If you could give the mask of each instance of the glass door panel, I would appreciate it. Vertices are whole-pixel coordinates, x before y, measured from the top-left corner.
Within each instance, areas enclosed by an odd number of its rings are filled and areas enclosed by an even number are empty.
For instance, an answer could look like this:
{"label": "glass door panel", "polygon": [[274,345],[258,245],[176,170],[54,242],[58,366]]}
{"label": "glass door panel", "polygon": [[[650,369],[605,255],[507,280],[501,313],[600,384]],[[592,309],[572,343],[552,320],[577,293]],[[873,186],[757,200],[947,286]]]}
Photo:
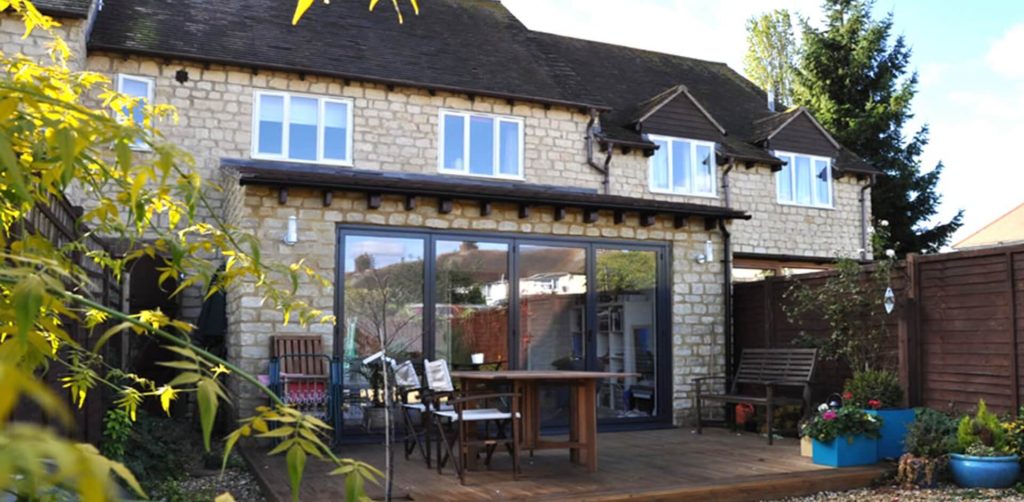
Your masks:
{"label": "glass door panel", "polygon": [[399,361],[423,356],[423,323],[425,239],[417,237],[365,235],[344,236],[344,317],[340,320],[342,331],[343,381],[344,385],[343,426],[348,431],[379,432],[383,428],[382,379],[378,364],[363,365],[363,359],[386,347],[390,356]]}
{"label": "glass door panel", "polygon": [[435,357],[447,359],[452,366],[462,366],[471,363],[471,354],[483,353],[485,363],[497,363],[486,367],[504,367],[508,360],[509,292],[508,259],[509,245],[504,243],[484,242],[469,240],[440,240],[435,240]]}
{"label": "glass door panel", "polygon": [[595,278],[597,293],[597,323],[595,349],[599,371],[638,373],[639,377],[630,377],[620,380],[600,382],[598,392],[598,418],[622,418],[649,417],[656,414],[656,314],[657,252],[645,250],[603,249],[597,248],[595,262]]}
{"label": "glass door panel", "polygon": [[[588,288],[586,270],[587,248],[528,244],[520,246],[517,258],[518,270],[520,346],[520,365],[527,370],[586,370],[586,301]],[[563,425],[568,423],[569,411],[569,394],[566,388],[549,388],[541,392],[541,417],[543,425]]]}

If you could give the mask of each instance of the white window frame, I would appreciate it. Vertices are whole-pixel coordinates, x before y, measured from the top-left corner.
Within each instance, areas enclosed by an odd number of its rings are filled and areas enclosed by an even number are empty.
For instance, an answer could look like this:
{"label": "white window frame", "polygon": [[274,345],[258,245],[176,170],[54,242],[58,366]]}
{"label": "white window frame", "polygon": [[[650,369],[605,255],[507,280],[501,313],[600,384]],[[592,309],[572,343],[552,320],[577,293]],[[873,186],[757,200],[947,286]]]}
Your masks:
{"label": "white window frame", "polygon": [[[117,92],[124,94],[124,80],[130,80],[145,83],[147,90],[146,100],[145,105],[152,105],[154,99],[155,79],[151,77],[119,73],[116,80]],[[149,145],[142,141],[136,141],[131,146],[132,149],[146,151],[150,150]],[[119,121],[134,120],[134,115],[126,117],[119,117]]]}
{"label": "white window frame", "polygon": [[[717,161],[713,161],[711,192],[697,192],[692,185],[696,178],[697,163],[697,146],[705,146],[710,148],[713,156],[717,155],[715,143],[711,142],[686,138],[655,135],[648,135],[650,141],[665,141],[668,145],[666,153],[668,157],[668,189],[655,187],[654,154],[648,159],[648,172],[649,190],[654,193],[695,197],[718,198],[718,172]],[[674,169],[672,168],[673,154],[672,142],[689,142],[691,159],[690,166],[690,185],[682,191],[673,190],[674,183],[672,178]]]}
{"label": "white window frame", "polygon": [[[353,114],[354,102],[350,99],[311,94],[269,90],[255,90],[253,94],[253,107],[251,131],[251,155],[252,159],[275,160],[300,163],[332,165],[349,167],[353,166]],[[317,158],[313,160],[305,159],[295,159],[289,157],[290,123],[290,102],[293,97],[317,99]],[[283,98],[282,147],[282,154],[259,153],[259,124],[261,100],[261,96],[279,96]],[[329,159],[324,157],[324,139],[325,129],[324,125],[325,111],[327,103],[345,104],[347,113],[346,122],[346,159]]]}
{"label": "white window frame", "polygon": [[[525,131],[524,119],[518,117],[475,112],[445,109],[441,109],[438,116],[438,173],[489,179],[496,179],[525,180],[525,175]],[[470,117],[480,117],[493,119],[495,123],[493,135],[494,146],[493,159],[494,173],[489,175],[470,172]],[[464,169],[456,169],[446,168],[444,164],[445,142],[445,119],[448,116],[462,117],[464,121],[463,140],[463,149]],[[514,175],[500,173],[500,122],[510,122],[518,125],[518,174]]]}
{"label": "white window frame", "polygon": [[[785,169],[778,171],[775,175],[775,190],[777,201],[780,205],[817,208],[822,209],[834,209],[835,190],[832,170],[834,161],[828,157],[784,151],[774,151],[773,155],[783,160],[787,158],[792,160],[785,163],[792,168],[788,171],[792,193],[791,200],[786,200],[781,197],[779,179],[786,173]],[[823,161],[827,163],[827,181],[829,188],[829,199],[826,204],[818,200],[818,193],[812,180],[810,204],[798,202],[796,198],[796,157],[803,157],[809,159],[809,166],[811,170],[810,176],[813,181],[816,177],[814,170],[815,161]]]}

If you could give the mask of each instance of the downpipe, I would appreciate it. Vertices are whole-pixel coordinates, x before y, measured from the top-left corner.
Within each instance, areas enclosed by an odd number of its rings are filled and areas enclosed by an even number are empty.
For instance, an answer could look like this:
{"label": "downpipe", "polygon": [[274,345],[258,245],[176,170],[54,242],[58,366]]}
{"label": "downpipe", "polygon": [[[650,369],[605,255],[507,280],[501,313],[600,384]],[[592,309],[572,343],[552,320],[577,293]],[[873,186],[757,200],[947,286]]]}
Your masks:
{"label": "downpipe", "polygon": [[594,145],[596,141],[595,134],[596,123],[598,118],[598,113],[596,109],[590,109],[589,112],[590,117],[586,129],[585,143],[587,164],[602,175],[602,191],[605,195],[610,194],[610,188],[609,184],[610,172],[609,168],[613,152],[613,145],[608,145],[605,159],[603,165],[597,162],[594,158]]}
{"label": "downpipe", "polygon": [[872,174],[869,183],[864,186],[860,189],[858,200],[860,206],[861,246],[860,257],[862,261],[867,261],[869,256],[868,228],[867,225],[868,218],[866,202],[866,193],[876,185],[876,175]]}

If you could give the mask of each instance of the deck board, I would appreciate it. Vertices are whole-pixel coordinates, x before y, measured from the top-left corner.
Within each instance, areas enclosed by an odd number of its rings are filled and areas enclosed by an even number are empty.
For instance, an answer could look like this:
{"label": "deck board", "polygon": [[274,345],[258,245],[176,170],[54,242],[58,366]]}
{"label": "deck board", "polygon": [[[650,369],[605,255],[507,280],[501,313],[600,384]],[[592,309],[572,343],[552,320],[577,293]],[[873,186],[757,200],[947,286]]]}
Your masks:
{"label": "deck board", "polygon": [[[496,453],[491,471],[470,470],[465,487],[460,485],[450,466],[442,475],[428,468],[416,454],[407,462],[397,449],[394,492],[395,499],[469,501],[488,500],[589,500],[606,502],[616,500],[707,500],[711,497],[718,502],[788,496],[823,490],[845,489],[865,486],[885,470],[885,466],[845,469],[832,469],[815,465],[800,455],[798,441],[784,438],[769,447],[761,437],[751,434],[739,436],[722,429],[706,429],[703,435],[692,434],[689,429],[665,429],[650,431],[599,433],[599,472],[590,475],[585,468],[570,463],[567,451],[537,451],[532,459],[527,453],[522,456],[523,473],[519,481],[512,481],[511,458]],[[272,491],[268,500],[289,500],[290,496],[282,457],[265,457],[265,450],[249,448],[244,452],[263,483]],[[299,497],[301,501],[343,500],[343,479],[326,476],[327,465],[310,460]],[[339,456],[357,458],[383,468],[383,448],[379,445],[354,445],[343,448]],[[383,493],[379,487],[371,487],[369,495],[379,499]]]}

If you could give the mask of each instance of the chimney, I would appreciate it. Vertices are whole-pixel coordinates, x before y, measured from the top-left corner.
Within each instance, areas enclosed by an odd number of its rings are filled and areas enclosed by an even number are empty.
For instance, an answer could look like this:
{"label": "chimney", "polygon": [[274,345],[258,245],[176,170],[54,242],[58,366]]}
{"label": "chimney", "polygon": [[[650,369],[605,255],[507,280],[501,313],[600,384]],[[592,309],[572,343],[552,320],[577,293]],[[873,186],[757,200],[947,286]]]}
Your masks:
{"label": "chimney", "polygon": [[774,89],[770,88],[766,90],[767,98],[767,104],[769,111],[776,112],[775,105],[775,94]]}

